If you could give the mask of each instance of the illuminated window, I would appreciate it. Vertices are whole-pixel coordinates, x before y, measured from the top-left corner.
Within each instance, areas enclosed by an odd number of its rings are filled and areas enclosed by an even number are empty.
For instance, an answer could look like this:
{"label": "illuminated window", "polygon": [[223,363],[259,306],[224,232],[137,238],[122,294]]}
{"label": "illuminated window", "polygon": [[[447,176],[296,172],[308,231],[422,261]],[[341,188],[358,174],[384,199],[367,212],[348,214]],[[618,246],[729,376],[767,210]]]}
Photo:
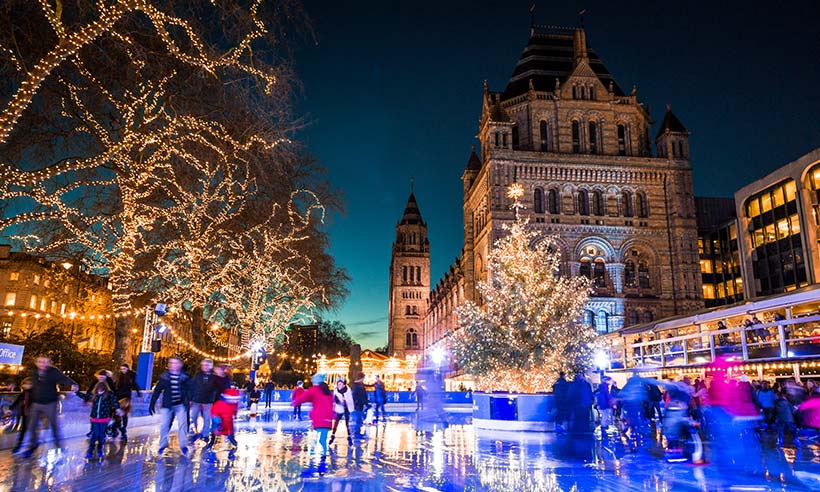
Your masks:
{"label": "illuminated window", "polygon": [[5,301],[4,305],[10,307],[15,306],[16,302],[16,293],[14,292],[9,292],[7,293],[6,294]]}
{"label": "illuminated window", "polygon": [[62,302],[60,310],[60,314],[63,315],[66,313],[66,304]]}
{"label": "illuminated window", "polygon": [[18,281],[20,276],[19,272],[10,272],[9,276],[9,280],[12,281]]}
{"label": "illuminated window", "polygon": [[700,269],[701,273],[713,273],[712,262],[709,260],[701,259],[700,262]]}
{"label": "illuminated window", "polygon": [[[624,277],[625,287],[630,288],[637,288],[637,280],[635,264],[632,260],[627,260],[624,265]],[[637,319],[637,312],[636,317]]]}
{"label": "illuminated window", "polygon": [[35,285],[39,285],[40,284],[41,276],[38,274],[34,274],[33,277],[33,282]]}
{"label": "illuminated window", "polygon": [[39,311],[45,311],[46,309],[46,305],[47,303],[45,298],[42,298],[40,301]]}
{"label": "illuminated window", "polygon": [[32,295],[30,298],[29,307],[31,309],[36,309],[37,305],[37,297],[36,295]]}
{"label": "illuminated window", "polygon": [[645,289],[650,288],[650,280],[648,264],[644,261],[639,261],[638,266],[638,272],[639,284],[640,288]]}
{"label": "illuminated window", "polygon": [[715,299],[715,292],[714,285],[710,284],[703,284],[702,288],[703,292],[703,295],[704,299]]}

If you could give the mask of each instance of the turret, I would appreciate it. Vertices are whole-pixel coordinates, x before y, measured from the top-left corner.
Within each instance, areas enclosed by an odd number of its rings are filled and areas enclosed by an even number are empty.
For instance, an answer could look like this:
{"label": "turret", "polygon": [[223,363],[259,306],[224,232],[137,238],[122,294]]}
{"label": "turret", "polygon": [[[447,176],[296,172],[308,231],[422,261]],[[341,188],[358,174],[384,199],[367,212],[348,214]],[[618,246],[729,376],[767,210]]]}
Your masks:
{"label": "turret", "polygon": [[663,121],[655,139],[658,157],[681,160],[689,160],[689,144],[688,140],[690,133],[677,117],[673,113],[670,105],[667,105],[665,115]]}

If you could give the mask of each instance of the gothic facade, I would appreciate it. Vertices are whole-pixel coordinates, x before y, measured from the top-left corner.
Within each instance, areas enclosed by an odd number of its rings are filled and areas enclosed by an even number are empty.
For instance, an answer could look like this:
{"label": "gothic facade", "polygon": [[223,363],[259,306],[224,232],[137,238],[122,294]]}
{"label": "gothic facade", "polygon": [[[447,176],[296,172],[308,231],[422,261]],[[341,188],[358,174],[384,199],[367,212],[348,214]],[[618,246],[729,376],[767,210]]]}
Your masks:
{"label": "gothic facade", "polygon": [[[639,101],[635,87],[624,93],[595,52],[587,46],[584,29],[533,27],[531,36],[504,91],[494,93],[485,84],[478,132],[480,154],[473,149],[463,175],[464,246],[462,254],[427,297],[422,340],[425,349],[444,343],[457,324],[454,309],[465,300],[480,302],[475,285],[487,277],[487,259],[490,248],[514,217],[506,190],[514,182],[526,189],[524,201],[531,226],[553,237],[562,255],[562,274],[588,276],[595,285],[584,319],[602,333],[703,307],[694,201],[687,130],[668,107],[656,138],[654,156],[650,142],[650,115],[647,107]],[[393,293],[397,272],[391,272],[391,307],[395,304]],[[398,336],[391,330],[391,344]]]}

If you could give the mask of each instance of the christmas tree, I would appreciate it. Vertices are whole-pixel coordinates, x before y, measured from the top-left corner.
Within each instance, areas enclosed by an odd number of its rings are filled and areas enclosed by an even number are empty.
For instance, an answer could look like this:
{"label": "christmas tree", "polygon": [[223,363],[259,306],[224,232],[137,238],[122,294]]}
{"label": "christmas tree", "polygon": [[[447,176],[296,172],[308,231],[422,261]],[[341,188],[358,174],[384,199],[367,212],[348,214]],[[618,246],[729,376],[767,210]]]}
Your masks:
{"label": "christmas tree", "polygon": [[461,369],[475,377],[477,389],[525,392],[549,391],[561,370],[571,375],[586,370],[591,364],[595,334],[592,327],[582,322],[583,311],[591,291],[591,281],[587,278],[560,275],[561,254],[553,239],[531,229],[527,220],[519,216],[521,188],[514,185],[508,195],[515,200],[516,222],[504,226],[506,235],[497,240],[488,257],[488,280],[477,285],[482,302],[480,306],[468,301],[458,309],[458,328],[452,340],[453,357]]}

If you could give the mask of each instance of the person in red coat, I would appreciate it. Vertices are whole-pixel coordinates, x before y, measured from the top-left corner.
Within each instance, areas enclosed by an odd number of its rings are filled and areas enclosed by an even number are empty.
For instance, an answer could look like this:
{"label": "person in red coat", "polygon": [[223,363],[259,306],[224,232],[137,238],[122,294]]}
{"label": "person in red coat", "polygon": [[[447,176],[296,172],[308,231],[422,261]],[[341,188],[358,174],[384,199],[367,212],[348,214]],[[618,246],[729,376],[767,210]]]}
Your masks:
{"label": "person in red coat", "polygon": [[236,417],[241,397],[239,390],[232,388],[227,388],[222,394],[219,399],[213,405],[211,409],[212,424],[209,442],[205,447],[205,451],[209,451],[214,446],[218,435],[226,436],[228,441],[236,448],[237,444],[234,434],[234,418]]}
{"label": "person in red coat", "polygon": [[[303,394],[305,390],[303,386],[303,381],[297,381],[296,387],[292,393],[291,400],[293,401],[299,398]],[[293,416],[294,420],[301,420],[301,405],[294,405]]]}
{"label": "person in red coat", "polygon": [[313,428],[318,432],[318,444],[321,448],[322,457],[326,456],[328,452],[328,435],[334,421],[333,400],[332,393],[326,383],[326,376],[323,374],[316,374],[311,378],[312,386],[299,395],[295,394],[291,404],[295,407],[309,402],[313,405],[309,415]]}

